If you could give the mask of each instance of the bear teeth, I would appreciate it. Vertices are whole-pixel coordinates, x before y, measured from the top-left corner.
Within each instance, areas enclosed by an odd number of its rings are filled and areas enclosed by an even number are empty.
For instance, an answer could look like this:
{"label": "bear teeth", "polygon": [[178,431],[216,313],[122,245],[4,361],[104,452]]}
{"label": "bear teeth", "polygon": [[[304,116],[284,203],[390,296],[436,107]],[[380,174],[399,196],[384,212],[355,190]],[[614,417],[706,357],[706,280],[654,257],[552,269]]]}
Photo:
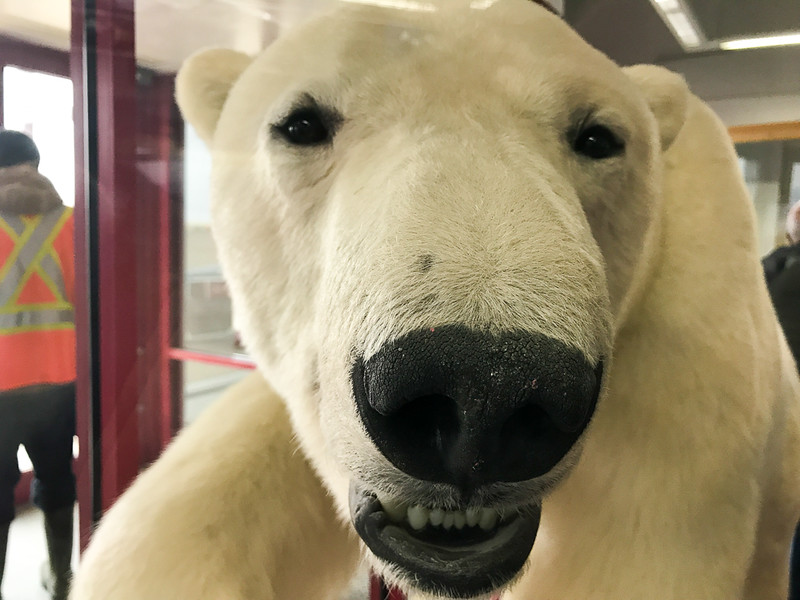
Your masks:
{"label": "bear teeth", "polygon": [[456,529],[461,530],[465,527],[480,527],[483,531],[488,531],[495,527],[499,519],[499,513],[494,509],[473,507],[463,511],[449,511],[439,508],[428,508],[418,504],[412,505],[394,499],[378,497],[383,510],[393,522],[405,521],[413,530],[420,531],[427,526],[440,527],[446,530]]}
{"label": "bear teeth", "polygon": [[398,522],[402,520],[406,517],[408,506],[406,503],[402,503],[396,500],[390,499],[379,499],[384,511],[393,521]]}

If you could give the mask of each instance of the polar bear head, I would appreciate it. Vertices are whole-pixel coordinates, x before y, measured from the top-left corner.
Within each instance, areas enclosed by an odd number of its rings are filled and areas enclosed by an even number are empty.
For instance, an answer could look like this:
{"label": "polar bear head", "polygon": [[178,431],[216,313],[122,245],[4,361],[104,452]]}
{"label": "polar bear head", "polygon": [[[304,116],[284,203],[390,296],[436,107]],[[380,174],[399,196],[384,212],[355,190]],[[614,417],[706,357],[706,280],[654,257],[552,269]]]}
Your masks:
{"label": "polar bear head", "polygon": [[354,524],[376,569],[403,586],[449,597],[482,597],[506,586],[522,569],[536,537],[542,500],[575,465],[596,404],[603,401],[603,369],[613,357],[614,334],[634,306],[658,223],[662,152],[683,124],[688,90],[678,77],[650,66],[623,70],[587,45],[556,16],[530,0],[404,2],[405,9],[344,4],[282,37],[255,59],[227,50],[206,50],[188,60],[178,77],[177,92],[183,113],[207,142],[213,154],[213,228],[244,340],[265,376],[286,401],[304,451],[332,493],[343,517]]}

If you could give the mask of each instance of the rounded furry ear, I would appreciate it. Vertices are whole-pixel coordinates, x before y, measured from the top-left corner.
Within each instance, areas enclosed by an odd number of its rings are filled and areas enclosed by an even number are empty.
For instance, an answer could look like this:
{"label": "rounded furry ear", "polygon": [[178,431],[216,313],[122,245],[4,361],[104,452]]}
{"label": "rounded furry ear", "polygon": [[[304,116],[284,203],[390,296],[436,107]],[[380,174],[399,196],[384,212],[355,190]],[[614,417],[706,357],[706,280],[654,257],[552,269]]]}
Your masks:
{"label": "rounded furry ear", "polygon": [[660,136],[663,150],[668,148],[683,126],[686,116],[690,92],[684,78],[664,68],[652,65],[637,65],[623,69],[627,76],[632,79],[642,91],[659,125]]}
{"label": "rounded furry ear", "polygon": [[187,59],[181,67],[176,77],[176,100],[183,116],[196,130],[199,136],[209,145],[212,138],[223,107],[232,86],[252,60],[251,56],[229,49],[213,48],[200,51]]}

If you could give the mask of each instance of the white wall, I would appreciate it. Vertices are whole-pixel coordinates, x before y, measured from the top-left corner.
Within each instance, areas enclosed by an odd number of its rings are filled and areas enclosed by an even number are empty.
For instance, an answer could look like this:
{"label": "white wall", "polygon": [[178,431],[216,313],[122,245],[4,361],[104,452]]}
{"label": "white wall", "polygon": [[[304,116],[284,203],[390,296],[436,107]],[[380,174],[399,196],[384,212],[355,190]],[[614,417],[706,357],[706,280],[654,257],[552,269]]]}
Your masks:
{"label": "white wall", "polygon": [[9,129],[21,131],[31,136],[37,145],[41,156],[39,171],[50,179],[66,205],[73,206],[75,201],[74,127],[73,118],[73,87],[70,79],[49,74],[7,66],[2,71],[4,103],[3,108],[4,126]]}
{"label": "white wall", "polygon": [[780,181],[783,161],[784,145],[781,141],[739,145],[740,161],[743,166],[743,175],[752,199],[757,217],[759,251],[762,256],[774,249],[776,240],[782,235],[784,215],[779,215]]}
{"label": "white wall", "polygon": [[781,96],[753,97],[734,98],[715,100],[709,100],[708,103],[724,122],[728,126],[747,125],[791,121],[800,121],[800,95],[785,95]]}
{"label": "white wall", "polygon": [[209,151],[194,129],[187,123],[185,124],[183,189],[185,224],[189,226],[206,226],[210,224],[210,185],[211,159]]}
{"label": "white wall", "polygon": [[758,49],[739,51],[720,51],[685,55],[675,59],[662,61],[662,65],[669,69],[682,74],[693,91],[711,105],[728,126],[800,120],[800,46]]}

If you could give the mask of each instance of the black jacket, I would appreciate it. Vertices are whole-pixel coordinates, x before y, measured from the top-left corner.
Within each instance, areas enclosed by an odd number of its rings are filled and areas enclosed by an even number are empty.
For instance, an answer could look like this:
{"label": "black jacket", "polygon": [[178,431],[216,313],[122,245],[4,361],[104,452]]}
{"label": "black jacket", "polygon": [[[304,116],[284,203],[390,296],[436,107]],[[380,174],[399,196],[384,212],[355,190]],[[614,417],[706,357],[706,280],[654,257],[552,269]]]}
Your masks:
{"label": "black jacket", "polygon": [[788,341],[796,362],[800,369],[800,243],[790,246],[778,248],[762,260],[767,284],[775,309]]}

